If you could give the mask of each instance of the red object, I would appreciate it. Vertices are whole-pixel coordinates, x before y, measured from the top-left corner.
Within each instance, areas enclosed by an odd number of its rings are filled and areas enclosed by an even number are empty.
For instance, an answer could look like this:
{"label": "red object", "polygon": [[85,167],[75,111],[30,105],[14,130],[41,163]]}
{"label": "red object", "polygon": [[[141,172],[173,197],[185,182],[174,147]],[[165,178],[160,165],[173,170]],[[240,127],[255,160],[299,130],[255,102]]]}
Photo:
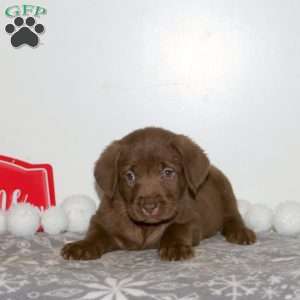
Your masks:
{"label": "red object", "polygon": [[44,210],[51,206],[55,206],[55,198],[53,172],[50,164],[32,164],[13,158],[0,155],[0,209],[7,210],[13,203],[26,202],[38,207],[42,210]]}

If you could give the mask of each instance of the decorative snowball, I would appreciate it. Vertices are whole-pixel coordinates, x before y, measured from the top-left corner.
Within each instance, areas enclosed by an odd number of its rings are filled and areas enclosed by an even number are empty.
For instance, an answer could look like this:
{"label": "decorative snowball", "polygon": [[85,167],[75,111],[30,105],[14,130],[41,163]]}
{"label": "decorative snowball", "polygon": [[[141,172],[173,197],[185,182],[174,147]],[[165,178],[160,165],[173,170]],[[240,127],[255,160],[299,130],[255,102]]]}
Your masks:
{"label": "decorative snowball", "polygon": [[94,201],[90,197],[83,195],[74,195],[66,198],[63,203],[62,206],[67,216],[68,220],[68,226],[67,230],[72,232],[76,232],[80,233],[84,232],[88,229],[89,223],[91,216],[95,213],[96,209],[96,205]]}
{"label": "decorative snowball", "polygon": [[300,233],[300,203],[292,202],[286,202],[281,204],[277,207],[273,217],[273,225],[275,229],[279,234],[286,235],[296,235]]}
{"label": "decorative snowball", "polygon": [[7,229],[7,225],[6,212],[2,210],[0,210],[0,234],[1,234],[5,233]]}
{"label": "decorative snowball", "polygon": [[245,200],[238,200],[238,208],[241,215],[244,220],[246,214],[250,208],[251,208],[252,204],[249,204],[251,203]]}
{"label": "decorative snowball", "polygon": [[7,226],[9,231],[13,234],[17,236],[23,236],[25,237],[34,235],[38,229],[40,225],[40,216],[38,208],[35,207],[28,203],[19,203],[11,207],[7,215]]}
{"label": "decorative snowball", "polygon": [[272,226],[272,211],[267,207],[263,205],[256,204],[251,206],[246,214],[244,219],[246,224],[248,227],[256,232],[261,232],[270,230]]}
{"label": "decorative snowball", "polygon": [[42,214],[41,221],[42,226],[45,232],[49,233],[50,234],[57,234],[66,230],[68,226],[68,222],[67,217],[62,207],[56,206],[57,207],[52,207],[48,209]]}

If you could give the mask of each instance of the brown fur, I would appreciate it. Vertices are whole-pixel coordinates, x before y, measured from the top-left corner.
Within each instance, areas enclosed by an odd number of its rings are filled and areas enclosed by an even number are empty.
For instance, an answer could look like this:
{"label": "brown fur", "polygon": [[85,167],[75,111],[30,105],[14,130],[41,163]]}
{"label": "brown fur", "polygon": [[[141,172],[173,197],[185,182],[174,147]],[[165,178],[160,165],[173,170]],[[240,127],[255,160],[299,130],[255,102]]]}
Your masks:
{"label": "brown fur", "polygon": [[179,260],[193,257],[193,246],[198,245],[201,240],[211,236],[220,231],[229,242],[240,244],[250,244],[255,242],[255,234],[245,226],[237,208],[236,200],[230,183],[223,173],[211,164],[202,149],[187,137],[158,128],[145,128],[133,132],[122,139],[109,145],[101,155],[95,166],[94,174],[97,183],[103,193],[102,201],[98,210],[91,220],[89,230],[83,240],[65,245],[61,252],[65,259],[96,259],[106,252],[119,249],[139,249],[158,248],[161,260]]}

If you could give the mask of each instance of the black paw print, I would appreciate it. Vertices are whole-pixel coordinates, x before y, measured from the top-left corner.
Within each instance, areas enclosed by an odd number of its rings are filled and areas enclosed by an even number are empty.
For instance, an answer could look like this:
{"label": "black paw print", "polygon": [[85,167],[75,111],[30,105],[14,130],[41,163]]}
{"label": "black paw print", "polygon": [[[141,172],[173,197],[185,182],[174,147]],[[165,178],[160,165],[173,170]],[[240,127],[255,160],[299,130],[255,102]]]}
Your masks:
{"label": "black paw print", "polygon": [[[28,17],[25,22],[26,22],[26,26],[24,23],[24,19],[21,17],[17,17],[14,21],[15,25],[11,24],[7,24],[5,28],[5,31],[10,34],[12,34],[11,38],[11,42],[12,46],[17,47],[18,47],[23,44],[26,44],[32,47],[34,47],[38,45],[39,41],[38,34],[39,34],[43,33],[45,28],[42,24],[36,24],[35,26],[35,19],[32,17]],[[17,28],[17,32],[15,27],[19,27],[21,28]]]}

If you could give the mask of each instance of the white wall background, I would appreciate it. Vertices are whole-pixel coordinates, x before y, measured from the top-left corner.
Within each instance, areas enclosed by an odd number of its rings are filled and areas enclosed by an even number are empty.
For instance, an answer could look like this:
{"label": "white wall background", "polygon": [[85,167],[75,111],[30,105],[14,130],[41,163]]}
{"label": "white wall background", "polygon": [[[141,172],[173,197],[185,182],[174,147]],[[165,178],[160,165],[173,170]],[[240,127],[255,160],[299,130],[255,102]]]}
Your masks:
{"label": "white wall background", "polygon": [[41,37],[41,45],[35,49],[26,46],[16,49],[11,46],[4,27],[11,20],[3,14],[6,7],[24,2],[0,0],[0,39],[0,153],[17,157],[33,162],[50,162],[54,168],[58,201],[74,193],[84,193],[94,197],[92,170],[94,162],[105,145],[134,129],[149,125],[161,126],[189,135],[206,149],[212,161],[224,170],[231,180],[238,196],[254,203],[264,203],[271,207],[282,201],[293,200],[300,201],[299,189],[300,71],[300,2],[296,0],[227,0],[222,1],[204,0],[105,0],[76,1],[72,0],[31,1],[24,3],[44,6],[49,13],[38,21],[46,26],[46,31]]}

